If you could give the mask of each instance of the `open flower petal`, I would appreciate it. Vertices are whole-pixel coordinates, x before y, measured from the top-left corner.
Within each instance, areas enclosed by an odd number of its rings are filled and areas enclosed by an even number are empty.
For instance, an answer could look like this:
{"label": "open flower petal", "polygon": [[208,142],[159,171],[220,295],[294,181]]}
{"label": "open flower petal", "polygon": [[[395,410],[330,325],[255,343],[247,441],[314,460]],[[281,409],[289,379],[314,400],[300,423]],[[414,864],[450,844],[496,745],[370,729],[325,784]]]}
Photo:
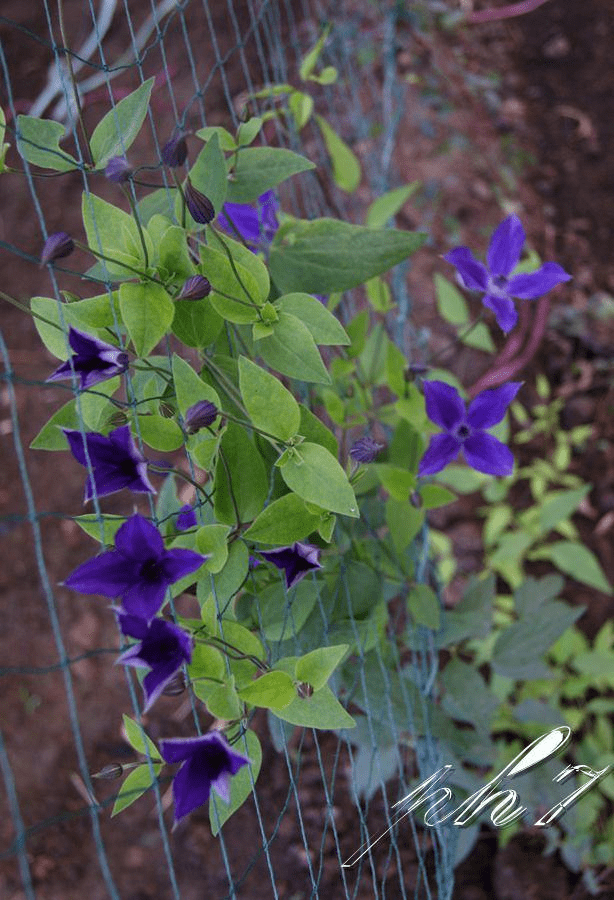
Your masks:
{"label": "open flower petal", "polygon": [[115,550],[109,550],[85,562],[71,573],[62,583],[67,587],[85,594],[98,594],[113,599],[119,597],[129,588],[135,577],[136,569],[134,565],[126,565],[119,553]]}
{"label": "open flower petal", "polygon": [[487,262],[491,273],[496,276],[508,277],[519,261],[526,237],[524,229],[520,220],[517,215],[511,215],[504,220],[493,233],[487,252]]}
{"label": "open flower petal", "polygon": [[142,516],[133,514],[118,530],[115,537],[115,545],[118,551],[136,561],[145,561],[158,556],[164,552],[164,543],[159,531],[154,525]]}
{"label": "open flower petal", "polygon": [[512,330],[516,325],[518,318],[518,314],[515,306],[512,300],[507,297],[495,296],[486,294],[482,300],[483,304],[494,312],[499,327],[506,333]]}
{"label": "open flower petal", "polygon": [[420,462],[418,474],[422,476],[434,474],[440,471],[457,458],[461,448],[461,442],[450,435],[446,434],[438,434],[431,437],[428,447]]}
{"label": "open flower petal", "polygon": [[556,263],[550,262],[542,265],[536,272],[516,275],[509,280],[507,288],[510,295],[520,299],[537,299],[559,284],[570,280],[572,276]]}
{"label": "open flower petal", "polygon": [[473,399],[469,407],[467,417],[468,424],[474,429],[482,429],[489,428],[497,424],[503,419],[509,405],[515,397],[523,382],[515,383],[511,382],[491,390],[485,390]]}
{"label": "open flower petal", "polygon": [[479,262],[468,248],[464,247],[458,247],[445,254],[444,259],[456,267],[459,275],[465,287],[471,290],[486,290],[488,282],[488,273],[486,268],[483,263]]}
{"label": "open flower petal", "polygon": [[487,432],[478,432],[467,439],[462,446],[467,463],[479,472],[500,476],[507,476],[512,474],[514,465],[514,458],[509,448]]}
{"label": "open flower petal", "polygon": [[427,415],[434,423],[447,430],[451,430],[460,424],[465,419],[465,404],[456,388],[446,383],[438,381],[424,381],[423,386]]}

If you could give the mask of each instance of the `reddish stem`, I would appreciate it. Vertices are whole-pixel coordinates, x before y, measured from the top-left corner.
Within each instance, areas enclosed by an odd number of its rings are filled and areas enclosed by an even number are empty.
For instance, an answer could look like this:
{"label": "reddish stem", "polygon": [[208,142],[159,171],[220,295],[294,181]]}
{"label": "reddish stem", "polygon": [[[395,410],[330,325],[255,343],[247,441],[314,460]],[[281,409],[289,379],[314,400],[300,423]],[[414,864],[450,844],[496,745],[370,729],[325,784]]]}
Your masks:
{"label": "reddish stem", "polygon": [[500,8],[483,10],[469,14],[465,21],[469,24],[478,24],[510,18],[523,15],[533,11],[549,0],[521,0],[521,2],[514,3]]}

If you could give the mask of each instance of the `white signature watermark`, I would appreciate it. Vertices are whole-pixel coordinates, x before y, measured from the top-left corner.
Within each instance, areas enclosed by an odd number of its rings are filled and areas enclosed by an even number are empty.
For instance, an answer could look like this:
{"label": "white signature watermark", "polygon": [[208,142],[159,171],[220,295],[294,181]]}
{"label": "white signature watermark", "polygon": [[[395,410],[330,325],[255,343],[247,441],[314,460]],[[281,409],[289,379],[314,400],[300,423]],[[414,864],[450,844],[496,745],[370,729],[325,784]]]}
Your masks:
{"label": "white signature watermark", "polygon": [[[388,829],[373,840],[367,841],[343,863],[343,867],[351,867],[397,825],[399,821],[422,805],[430,804],[424,816],[424,824],[429,827],[443,823],[454,817],[453,824],[464,828],[474,823],[482,812],[492,804],[496,803],[489,816],[495,828],[508,825],[526,813],[528,808],[518,804],[518,794],[514,789],[497,790],[503,781],[529,771],[562,751],[571,739],[572,733],[568,726],[560,726],[534,741],[522,751],[485,786],[470,796],[457,807],[441,815],[437,815],[454,796],[451,788],[435,786],[444,783],[456,767],[446,764],[393,806],[402,810]],[[549,827],[610,772],[611,764],[598,772],[585,765],[574,765],[566,768],[552,780],[561,784],[576,773],[586,776],[589,780],[558,803],[532,825],[539,827]]]}

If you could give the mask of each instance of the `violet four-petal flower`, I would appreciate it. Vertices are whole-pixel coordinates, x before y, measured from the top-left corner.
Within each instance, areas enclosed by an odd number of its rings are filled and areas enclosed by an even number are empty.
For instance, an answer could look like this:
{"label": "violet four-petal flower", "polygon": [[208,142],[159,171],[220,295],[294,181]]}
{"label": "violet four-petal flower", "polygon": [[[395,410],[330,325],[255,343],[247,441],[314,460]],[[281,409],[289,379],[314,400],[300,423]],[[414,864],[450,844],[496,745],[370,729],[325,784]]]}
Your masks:
{"label": "violet four-petal flower", "polygon": [[132,646],[118,658],[117,664],[151,669],[142,681],[146,703],[143,712],[148,711],[183,664],[191,662],[193,643],[191,636],[178,626],[160,618],[154,618],[149,624],[142,618],[121,612],[117,615],[122,634],[138,639],[138,643]]}
{"label": "violet four-petal flower", "polygon": [[494,312],[497,322],[506,334],[516,325],[518,315],[513,299],[537,299],[559,284],[572,278],[558,263],[546,262],[535,272],[511,276],[512,272],[519,262],[526,235],[520,219],[514,214],[504,220],[493,233],[487,252],[487,266],[476,259],[467,247],[458,247],[447,253],[443,258],[455,266],[462,282],[467,289],[484,291],[483,304]]}
{"label": "violet four-petal flower", "polygon": [[216,730],[200,737],[180,739],[166,739],[160,741],[160,751],[163,758],[167,763],[183,762],[182,766],[174,777],[173,786],[175,825],[184,817],[198,807],[208,802],[212,788],[227,803],[229,802],[230,776],[235,775],[241,767],[250,763],[250,759],[233,750],[222,735]]}
{"label": "violet four-petal flower", "polygon": [[269,551],[260,551],[260,555],[284,572],[287,590],[291,588],[310,571],[322,568],[319,558],[321,552],[319,548],[302,542],[295,542],[293,545],[275,550]]}
{"label": "violet four-petal flower", "polygon": [[155,526],[139,514],[134,514],[118,530],[115,537],[115,548],[104,552],[78,567],[64,582],[65,586],[86,594],[98,594],[114,599],[121,599],[124,612],[149,622],[163,605],[168,587],[183,577],[196,571],[208,557],[188,549],[178,548],[166,550],[162,537]]}
{"label": "violet four-petal flower", "polygon": [[279,204],[276,194],[272,189],[259,196],[257,209],[250,204],[225,203],[218,217],[218,226],[232,237],[237,238],[237,231],[255,253],[259,248],[266,248],[271,242],[279,226],[277,215]]}
{"label": "violet four-petal flower", "polygon": [[484,429],[493,427],[501,421],[522,383],[509,383],[494,389],[484,391],[474,398],[467,409],[456,388],[440,381],[424,381],[424,387],[427,416],[445,432],[432,436],[428,447],[420,463],[418,475],[423,476],[437,473],[456,458],[462,450],[468,464],[478,471],[487,474],[506,476],[512,474],[514,462],[511,450]]}
{"label": "violet four-petal flower", "polygon": [[87,433],[83,435],[79,430],[62,429],[68,441],[71,452],[80,464],[87,467],[88,463],[85,453],[86,446],[93,472],[88,477],[86,484],[84,502],[91,499],[95,488],[98,496],[108,495],[125,488],[138,492],[156,493],[147,476],[147,462],[136,447],[128,425],[115,428],[107,437],[97,433]]}
{"label": "violet four-petal flower", "polygon": [[73,369],[80,380],[80,388],[84,390],[102,381],[122,373],[128,368],[129,358],[126,352],[76,329],[70,325],[68,337],[69,344],[74,352],[70,359],[60,365],[46,380],[47,382],[64,379],[71,378]]}

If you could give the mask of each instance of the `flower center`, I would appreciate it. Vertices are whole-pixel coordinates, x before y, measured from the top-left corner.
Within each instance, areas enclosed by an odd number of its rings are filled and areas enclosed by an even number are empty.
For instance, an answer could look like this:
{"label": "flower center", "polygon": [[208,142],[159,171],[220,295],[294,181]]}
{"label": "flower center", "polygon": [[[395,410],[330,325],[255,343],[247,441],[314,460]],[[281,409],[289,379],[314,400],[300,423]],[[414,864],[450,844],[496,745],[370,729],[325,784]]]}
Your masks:
{"label": "flower center", "polygon": [[461,423],[456,430],[456,436],[460,441],[464,441],[471,435],[471,430],[469,426],[465,423]]}
{"label": "flower center", "polygon": [[146,581],[152,583],[159,582],[163,574],[163,569],[161,563],[156,559],[149,559],[142,563],[139,572],[141,578]]}

